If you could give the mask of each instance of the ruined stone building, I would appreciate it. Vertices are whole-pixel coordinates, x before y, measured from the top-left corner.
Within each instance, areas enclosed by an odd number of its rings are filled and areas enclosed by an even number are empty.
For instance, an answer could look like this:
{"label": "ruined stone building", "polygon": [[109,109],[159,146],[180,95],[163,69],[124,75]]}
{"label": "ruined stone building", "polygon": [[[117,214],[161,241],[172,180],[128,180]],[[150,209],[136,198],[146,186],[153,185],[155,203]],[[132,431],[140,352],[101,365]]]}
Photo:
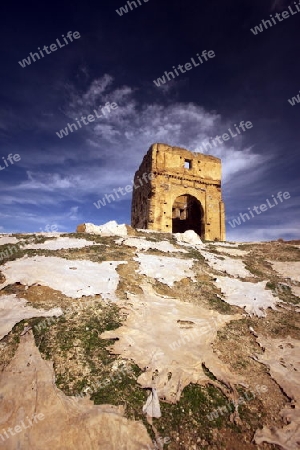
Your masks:
{"label": "ruined stone building", "polygon": [[221,190],[221,159],[212,156],[196,153],[177,147],[171,147],[166,144],[155,143],[151,146],[135,175],[132,203],[131,218],[132,227],[137,228],[176,233],[192,229],[202,238],[208,240],[225,240],[225,213]]}

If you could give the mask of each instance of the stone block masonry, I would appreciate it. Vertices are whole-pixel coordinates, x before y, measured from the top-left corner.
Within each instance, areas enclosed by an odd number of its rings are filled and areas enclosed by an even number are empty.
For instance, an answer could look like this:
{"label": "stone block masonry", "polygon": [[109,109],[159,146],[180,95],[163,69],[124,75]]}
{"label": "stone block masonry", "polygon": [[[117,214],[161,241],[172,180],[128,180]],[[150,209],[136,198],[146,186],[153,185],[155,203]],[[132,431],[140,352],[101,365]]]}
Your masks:
{"label": "stone block masonry", "polygon": [[151,146],[135,175],[135,182],[145,173],[153,173],[153,178],[149,183],[145,184],[138,190],[133,191],[131,215],[131,227],[174,233],[183,233],[190,229],[195,231],[202,239],[225,241],[225,212],[221,192],[221,159],[199,153],[193,153],[185,149],[177,147],[172,147],[166,144],[156,143]]}

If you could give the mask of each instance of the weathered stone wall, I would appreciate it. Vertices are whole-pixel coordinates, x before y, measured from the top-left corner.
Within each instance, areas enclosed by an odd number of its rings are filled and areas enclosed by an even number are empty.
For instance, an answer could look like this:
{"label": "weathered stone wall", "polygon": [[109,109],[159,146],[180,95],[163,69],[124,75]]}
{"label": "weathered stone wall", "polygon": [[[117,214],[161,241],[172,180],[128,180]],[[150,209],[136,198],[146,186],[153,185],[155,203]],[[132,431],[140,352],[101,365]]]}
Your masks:
{"label": "weathered stone wall", "polygon": [[221,162],[219,158],[189,151],[178,147],[171,147],[165,144],[153,144],[145,156],[139,169],[135,175],[135,184],[139,182],[144,173],[152,173],[153,179],[139,188],[133,191],[132,210],[132,216],[131,225],[136,228],[142,228],[156,230],[164,232],[183,232],[184,228],[193,229],[203,238],[209,240],[225,240],[225,214],[221,191]]}
{"label": "weathered stone wall", "polygon": [[154,192],[155,182],[153,179],[151,180],[154,176],[152,169],[152,160],[148,151],[148,153],[144,157],[139,169],[135,174],[134,181],[132,200],[131,211],[131,225],[135,228],[140,228],[145,229],[149,228],[149,222],[151,213],[150,208],[150,199],[153,192]]}

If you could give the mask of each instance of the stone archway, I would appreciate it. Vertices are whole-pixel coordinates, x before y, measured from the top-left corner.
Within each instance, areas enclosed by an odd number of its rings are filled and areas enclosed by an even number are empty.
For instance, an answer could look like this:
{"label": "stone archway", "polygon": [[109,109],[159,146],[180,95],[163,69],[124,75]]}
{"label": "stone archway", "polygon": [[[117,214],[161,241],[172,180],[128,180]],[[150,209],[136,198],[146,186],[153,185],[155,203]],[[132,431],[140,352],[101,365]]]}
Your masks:
{"label": "stone archway", "polygon": [[204,221],[204,211],[202,206],[199,200],[195,197],[191,195],[187,194],[176,197],[172,207],[172,233],[182,233],[188,230],[193,230],[203,239],[205,234]]}

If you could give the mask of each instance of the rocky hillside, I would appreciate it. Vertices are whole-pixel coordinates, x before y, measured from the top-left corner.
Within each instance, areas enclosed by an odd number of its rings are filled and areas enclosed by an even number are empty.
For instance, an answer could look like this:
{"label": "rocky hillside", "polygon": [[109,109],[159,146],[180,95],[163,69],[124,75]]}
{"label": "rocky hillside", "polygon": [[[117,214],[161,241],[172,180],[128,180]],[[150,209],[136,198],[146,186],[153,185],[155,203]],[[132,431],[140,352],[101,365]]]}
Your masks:
{"label": "rocky hillside", "polygon": [[0,235],[0,448],[11,450],[70,449],[74,450],[226,449],[231,450],[278,449],[295,450],[300,448],[300,242],[204,243],[192,232],[176,235],[134,230],[127,226],[96,228],[81,225],[80,233],[68,234]]}

